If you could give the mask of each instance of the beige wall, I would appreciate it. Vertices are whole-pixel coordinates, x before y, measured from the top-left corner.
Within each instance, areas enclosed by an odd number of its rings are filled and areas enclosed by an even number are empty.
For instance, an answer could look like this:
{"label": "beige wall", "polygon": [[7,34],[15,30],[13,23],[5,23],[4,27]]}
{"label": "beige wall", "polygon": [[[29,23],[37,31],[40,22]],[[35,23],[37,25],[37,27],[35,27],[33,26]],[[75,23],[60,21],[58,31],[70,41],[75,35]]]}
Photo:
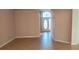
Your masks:
{"label": "beige wall", "polygon": [[35,10],[15,10],[15,14],[16,26],[16,36],[22,37],[25,36],[39,36],[40,34],[40,29],[39,22],[40,24],[39,19],[39,13]]}
{"label": "beige wall", "polygon": [[70,44],[75,45],[79,44],[79,9],[73,9],[72,18],[72,43]]}
{"label": "beige wall", "polygon": [[13,10],[0,10],[0,46],[8,41],[12,41],[10,40],[13,39],[15,36],[15,30],[14,25],[13,14]]}
{"label": "beige wall", "polygon": [[53,10],[54,14],[54,23],[55,21],[54,25],[55,23],[54,30],[55,40],[67,42],[71,42],[71,30],[72,16],[72,10],[67,10],[69,9],[65,10],[67,9],[56,9],[58,10]]}

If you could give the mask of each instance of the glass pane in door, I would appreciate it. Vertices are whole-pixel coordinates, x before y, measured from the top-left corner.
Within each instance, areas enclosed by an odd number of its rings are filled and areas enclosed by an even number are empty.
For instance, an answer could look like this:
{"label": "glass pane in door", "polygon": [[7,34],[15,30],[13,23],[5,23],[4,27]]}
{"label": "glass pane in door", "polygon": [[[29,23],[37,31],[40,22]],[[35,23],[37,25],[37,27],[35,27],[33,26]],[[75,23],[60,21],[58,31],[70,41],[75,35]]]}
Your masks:
{"label": "glass pane in door", "polygon": [[43,23],[44,29],[47,29],[48,25],[46,18]]}

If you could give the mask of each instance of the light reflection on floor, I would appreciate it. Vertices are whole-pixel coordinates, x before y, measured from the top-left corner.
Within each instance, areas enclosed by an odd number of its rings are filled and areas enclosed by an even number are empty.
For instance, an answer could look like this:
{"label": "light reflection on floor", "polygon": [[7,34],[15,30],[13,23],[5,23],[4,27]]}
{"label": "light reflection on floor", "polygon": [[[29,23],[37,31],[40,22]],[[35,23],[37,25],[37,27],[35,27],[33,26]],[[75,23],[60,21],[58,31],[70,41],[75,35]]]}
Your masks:
{"label": "light reflection on floor", "polygon": [[53,40],[51,34],[51,32],[43,32],[41,36],[41,49],[51,49],[53,45],[52,46]]}

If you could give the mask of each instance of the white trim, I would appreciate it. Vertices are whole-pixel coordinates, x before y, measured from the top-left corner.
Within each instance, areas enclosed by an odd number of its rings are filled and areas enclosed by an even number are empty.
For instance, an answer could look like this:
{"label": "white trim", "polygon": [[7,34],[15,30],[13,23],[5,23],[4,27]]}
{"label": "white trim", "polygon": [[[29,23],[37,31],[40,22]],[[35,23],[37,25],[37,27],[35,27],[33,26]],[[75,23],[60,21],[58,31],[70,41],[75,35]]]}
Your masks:
{"label": "white trim", "polygon": [[0,44],[0,48],[4,46],[14,40],[16,38],[11,38],[13,39],[10,39],[1,45]]}
{"label": "white trim", "polygon": [[79,43],[73,43],[70,45],[79,45]]}
{"label": "white trim", "polygon": [[41,36],[16,36],[16,38],[34,38],[39,37]]}
{"label": "white trim", "polygon": [[64,43],[69,44],[69,42],[60,40],[53,40],[56,41]]}

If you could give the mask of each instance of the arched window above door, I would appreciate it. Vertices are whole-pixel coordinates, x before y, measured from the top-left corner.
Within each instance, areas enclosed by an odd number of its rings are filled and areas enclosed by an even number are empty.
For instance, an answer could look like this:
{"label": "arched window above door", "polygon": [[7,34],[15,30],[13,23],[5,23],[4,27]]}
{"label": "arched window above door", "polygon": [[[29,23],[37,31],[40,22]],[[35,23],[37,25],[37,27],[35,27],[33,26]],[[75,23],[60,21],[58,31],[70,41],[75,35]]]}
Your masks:
{"label": "arched window above door", "polygon": [[47,11],[43,11],[45,12],[42,12],[42,17],[51,17],[51,12]]}

